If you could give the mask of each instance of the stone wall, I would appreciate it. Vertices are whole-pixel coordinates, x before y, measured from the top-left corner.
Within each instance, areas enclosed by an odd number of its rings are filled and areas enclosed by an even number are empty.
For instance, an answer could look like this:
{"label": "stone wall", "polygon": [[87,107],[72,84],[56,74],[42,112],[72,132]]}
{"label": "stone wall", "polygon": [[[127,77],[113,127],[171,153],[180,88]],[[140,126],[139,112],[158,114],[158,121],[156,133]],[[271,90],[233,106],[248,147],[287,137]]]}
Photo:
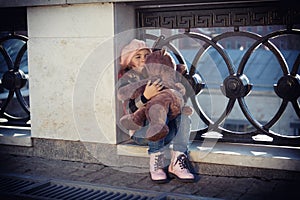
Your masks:
{"label": "stone wall", "polygon": [[70,140],[76,140],[106,143],[116,143],[114,79],[115,75],[114,64],[115,57],[114,52],[114,5],[111,3],[95,3],[93,4],[78,4],[74,5],[30,7],[27,8],[28,22],[28,31],[29,41],[28,48],[30,84],[30,95],[32,134],[32,138],[44,138]]}

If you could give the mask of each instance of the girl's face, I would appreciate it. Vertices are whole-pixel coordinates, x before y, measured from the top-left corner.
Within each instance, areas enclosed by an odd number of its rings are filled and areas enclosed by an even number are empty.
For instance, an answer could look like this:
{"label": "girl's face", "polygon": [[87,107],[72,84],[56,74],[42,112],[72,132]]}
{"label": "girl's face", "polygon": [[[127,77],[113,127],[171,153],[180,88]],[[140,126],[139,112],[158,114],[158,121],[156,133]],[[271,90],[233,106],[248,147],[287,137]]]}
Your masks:
{"label": "girl's face", "polygon": [[133,70],[139,72],[139,73],[143,70],[145,63],[145,61],[147,57],[150,53],[150,51],[146,49],[141,49],[143,50],[140,50],[135,54],[131,60],[130,65],[131,65]]}

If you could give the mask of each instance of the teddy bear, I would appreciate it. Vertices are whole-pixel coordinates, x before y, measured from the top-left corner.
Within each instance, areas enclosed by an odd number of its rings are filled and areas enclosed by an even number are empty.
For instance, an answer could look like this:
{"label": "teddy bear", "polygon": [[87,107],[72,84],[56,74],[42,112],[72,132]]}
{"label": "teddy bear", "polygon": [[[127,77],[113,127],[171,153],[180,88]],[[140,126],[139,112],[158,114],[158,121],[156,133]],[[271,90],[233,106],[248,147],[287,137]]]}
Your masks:
{"label": "teddy bear", "polygon": [[143,106],[133,113],[124,115],[120,119],[120,124],[128,130],[138,130],[143,126],[146,119],[149,123],[146,133],[146,138],[150,141],[157,141],[165,137],[169,131],[169,129],[166,123],[166,119],[172,120],[173,119],[180,114],[190,115],[193,113],[193,109],[189,106],[185,105],[185,101],[184,96],[186,91],[184,85],[178,81],[178,73],[182,74],[186,72],[186,66],[181,64],[176,65],[173,59],[169,53],[163,49],[161,50],[156,50],[149,55],[146,60],[144,69],[148,78],[135,82],[124,88],[118,89],[118,98],[121,100],[125,100],[142,94],[145,86],[149,80],[153,81],[160,79],[164,87],[159,94],[153,97]]}

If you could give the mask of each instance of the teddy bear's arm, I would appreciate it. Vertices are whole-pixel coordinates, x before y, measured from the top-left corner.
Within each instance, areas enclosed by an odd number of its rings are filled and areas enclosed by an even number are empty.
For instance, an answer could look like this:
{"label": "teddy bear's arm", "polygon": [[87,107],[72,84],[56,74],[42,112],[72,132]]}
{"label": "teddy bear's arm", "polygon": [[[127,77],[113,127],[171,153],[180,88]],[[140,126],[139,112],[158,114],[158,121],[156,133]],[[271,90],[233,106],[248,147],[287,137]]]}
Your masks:
{"label": "teddy bear's arm", "polygon": [[135,92],[137,89],[147,84],[148,80],[149,79],[145,79],[137,82],[130,83],[118,89],[117,96],[119,100],[123,101],[131,98],[131,97]]}
{"label": "teddy bear's arm", "polygon": [[183,84],[179,82],[174,84],[176,85],[175,86],[179,92],[183,95],[185,95],[186,91],[186,90]]}

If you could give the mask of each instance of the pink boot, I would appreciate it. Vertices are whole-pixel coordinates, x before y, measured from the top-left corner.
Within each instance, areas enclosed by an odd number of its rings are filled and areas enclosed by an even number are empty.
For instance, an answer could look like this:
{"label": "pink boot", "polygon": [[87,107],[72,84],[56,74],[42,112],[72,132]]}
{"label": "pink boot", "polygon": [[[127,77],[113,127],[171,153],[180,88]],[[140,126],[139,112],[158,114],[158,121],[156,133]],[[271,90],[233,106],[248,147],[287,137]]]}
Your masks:
{"label": "pink boot", "polygon": [[152,181],[159,183],[166,183],[167,181],[167,176],[164,170],[163,171],[164,163],[164,154],[161,152],[156,152],[158,153],[154,153],[150,154],[150,177]]}
{"label": "pink boot", "polygon": [[194,182],[195,180],[195,178],[188,168],[189,161],[186,155],[182,152],[176,151],[172,151],[171,163],[170,164],[168,168],[168,169],[170,176],[174,178],[174,177],[183,182]]}

